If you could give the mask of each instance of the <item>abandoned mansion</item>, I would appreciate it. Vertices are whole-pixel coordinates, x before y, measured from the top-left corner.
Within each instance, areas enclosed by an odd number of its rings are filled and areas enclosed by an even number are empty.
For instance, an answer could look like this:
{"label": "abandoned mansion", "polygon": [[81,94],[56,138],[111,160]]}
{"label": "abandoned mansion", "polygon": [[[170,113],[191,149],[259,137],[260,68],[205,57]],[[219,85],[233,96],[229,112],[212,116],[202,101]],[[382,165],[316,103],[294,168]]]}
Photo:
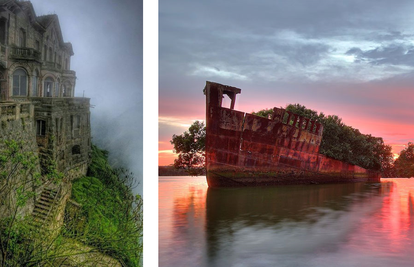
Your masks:
{"label": "abandoned mansion", "polygon": [[71,58],[74,54],[71,43],[64,42],[57,14],[37,16],[30,1],[0,0],[0,103],[1,113],[0,140],[6,140],[15,139],[24,141],[39,157],[41,166],[47,161],[53,160],[56,164],[58,171],[65,173],[66,177],[75,178],[85,174],[89,162],[91,147],[90,124],[90,98],[75,97],[76,73],[71,68]]}

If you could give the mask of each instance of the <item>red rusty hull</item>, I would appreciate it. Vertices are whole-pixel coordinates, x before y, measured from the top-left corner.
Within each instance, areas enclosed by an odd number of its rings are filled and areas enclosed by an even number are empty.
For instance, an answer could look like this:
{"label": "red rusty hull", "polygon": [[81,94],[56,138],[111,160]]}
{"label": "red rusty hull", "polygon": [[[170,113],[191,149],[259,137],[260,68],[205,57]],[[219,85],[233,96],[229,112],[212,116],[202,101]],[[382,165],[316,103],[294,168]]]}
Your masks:
{"label": "red rusty hull", "polygon": [[[206,161],[207,179],[209,187],[238,186],[254,186],[300,184],[338,183],[367,181],[374,182],[380,182],[379,173],[330,158],[318,153],[323,131],[322,125],[288,112],[282,109],[275,108],[272,118],[267,119],[250,114],[234,110],[236,94],[241,93],[240,89],[215,83],[207,82],[205,89],[206,97]],[[229,109],[221,106],[223,95],[228,95],[232,101]]]}

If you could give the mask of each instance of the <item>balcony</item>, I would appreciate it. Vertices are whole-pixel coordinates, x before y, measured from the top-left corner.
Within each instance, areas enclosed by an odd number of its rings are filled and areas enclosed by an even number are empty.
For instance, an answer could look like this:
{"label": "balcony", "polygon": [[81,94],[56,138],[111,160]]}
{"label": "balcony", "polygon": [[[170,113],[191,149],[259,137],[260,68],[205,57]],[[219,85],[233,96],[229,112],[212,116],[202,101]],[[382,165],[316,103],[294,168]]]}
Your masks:
{"label": "balcony", "polygon": [[48,62],[43,62],[43,64],[42,68],[45,69],[53,71],[61,71],[62,69],[62,68],[61,64],[60,64],[56,62],[46,61]]}
{"label": "balcony", "polygon": [[32,48],[31,48],[11,47],[9,58],[14,59],[32,60],[40,62],[41,57],[41,53],[38,51]]}

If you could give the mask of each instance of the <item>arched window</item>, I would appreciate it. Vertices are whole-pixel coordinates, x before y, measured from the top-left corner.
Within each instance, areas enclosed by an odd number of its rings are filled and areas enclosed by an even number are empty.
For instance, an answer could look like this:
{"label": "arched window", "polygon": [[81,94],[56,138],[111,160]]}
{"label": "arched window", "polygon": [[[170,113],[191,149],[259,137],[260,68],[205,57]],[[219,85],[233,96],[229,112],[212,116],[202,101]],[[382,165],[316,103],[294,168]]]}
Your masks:
{"label": "arched window", "polygon": [[72,87],[70,83],[69,82],[65,82],[63,86],[63,92],[62,96],[65,97],[72,97]]}
{"label": "arched window", "polygon": [[44,82],[43,95],[45,97],[52,97],[52,94],[54,81],[51,77],[47,77],[49,78],[46,78]]}
{"label": "arched window", "polygon": [[27,94],[27,76],[26,72],[22,69],[17,69],[13,74],[13,96],[26,96]]}
{"label": "arched window", "polygon": [[32,90],[31,95],[35,97],[38,96],[38,73],[35,69],[33,72],[32,83]]}

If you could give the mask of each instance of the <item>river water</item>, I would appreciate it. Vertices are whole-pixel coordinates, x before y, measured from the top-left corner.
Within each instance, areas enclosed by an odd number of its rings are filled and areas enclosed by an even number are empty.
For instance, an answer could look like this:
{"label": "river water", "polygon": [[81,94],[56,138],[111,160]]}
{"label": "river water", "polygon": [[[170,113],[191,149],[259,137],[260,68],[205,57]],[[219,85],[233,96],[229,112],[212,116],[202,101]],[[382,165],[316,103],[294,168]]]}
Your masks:
{"label": "river water", "polygon": [[381,179],[381,183],[370,183],[294,186],[209,189],[206,183],[205,177],[161,176],[159,180],[159,266],[287,266],[292,267],[301,266],[348,266],[414,266],[414,179]]}

